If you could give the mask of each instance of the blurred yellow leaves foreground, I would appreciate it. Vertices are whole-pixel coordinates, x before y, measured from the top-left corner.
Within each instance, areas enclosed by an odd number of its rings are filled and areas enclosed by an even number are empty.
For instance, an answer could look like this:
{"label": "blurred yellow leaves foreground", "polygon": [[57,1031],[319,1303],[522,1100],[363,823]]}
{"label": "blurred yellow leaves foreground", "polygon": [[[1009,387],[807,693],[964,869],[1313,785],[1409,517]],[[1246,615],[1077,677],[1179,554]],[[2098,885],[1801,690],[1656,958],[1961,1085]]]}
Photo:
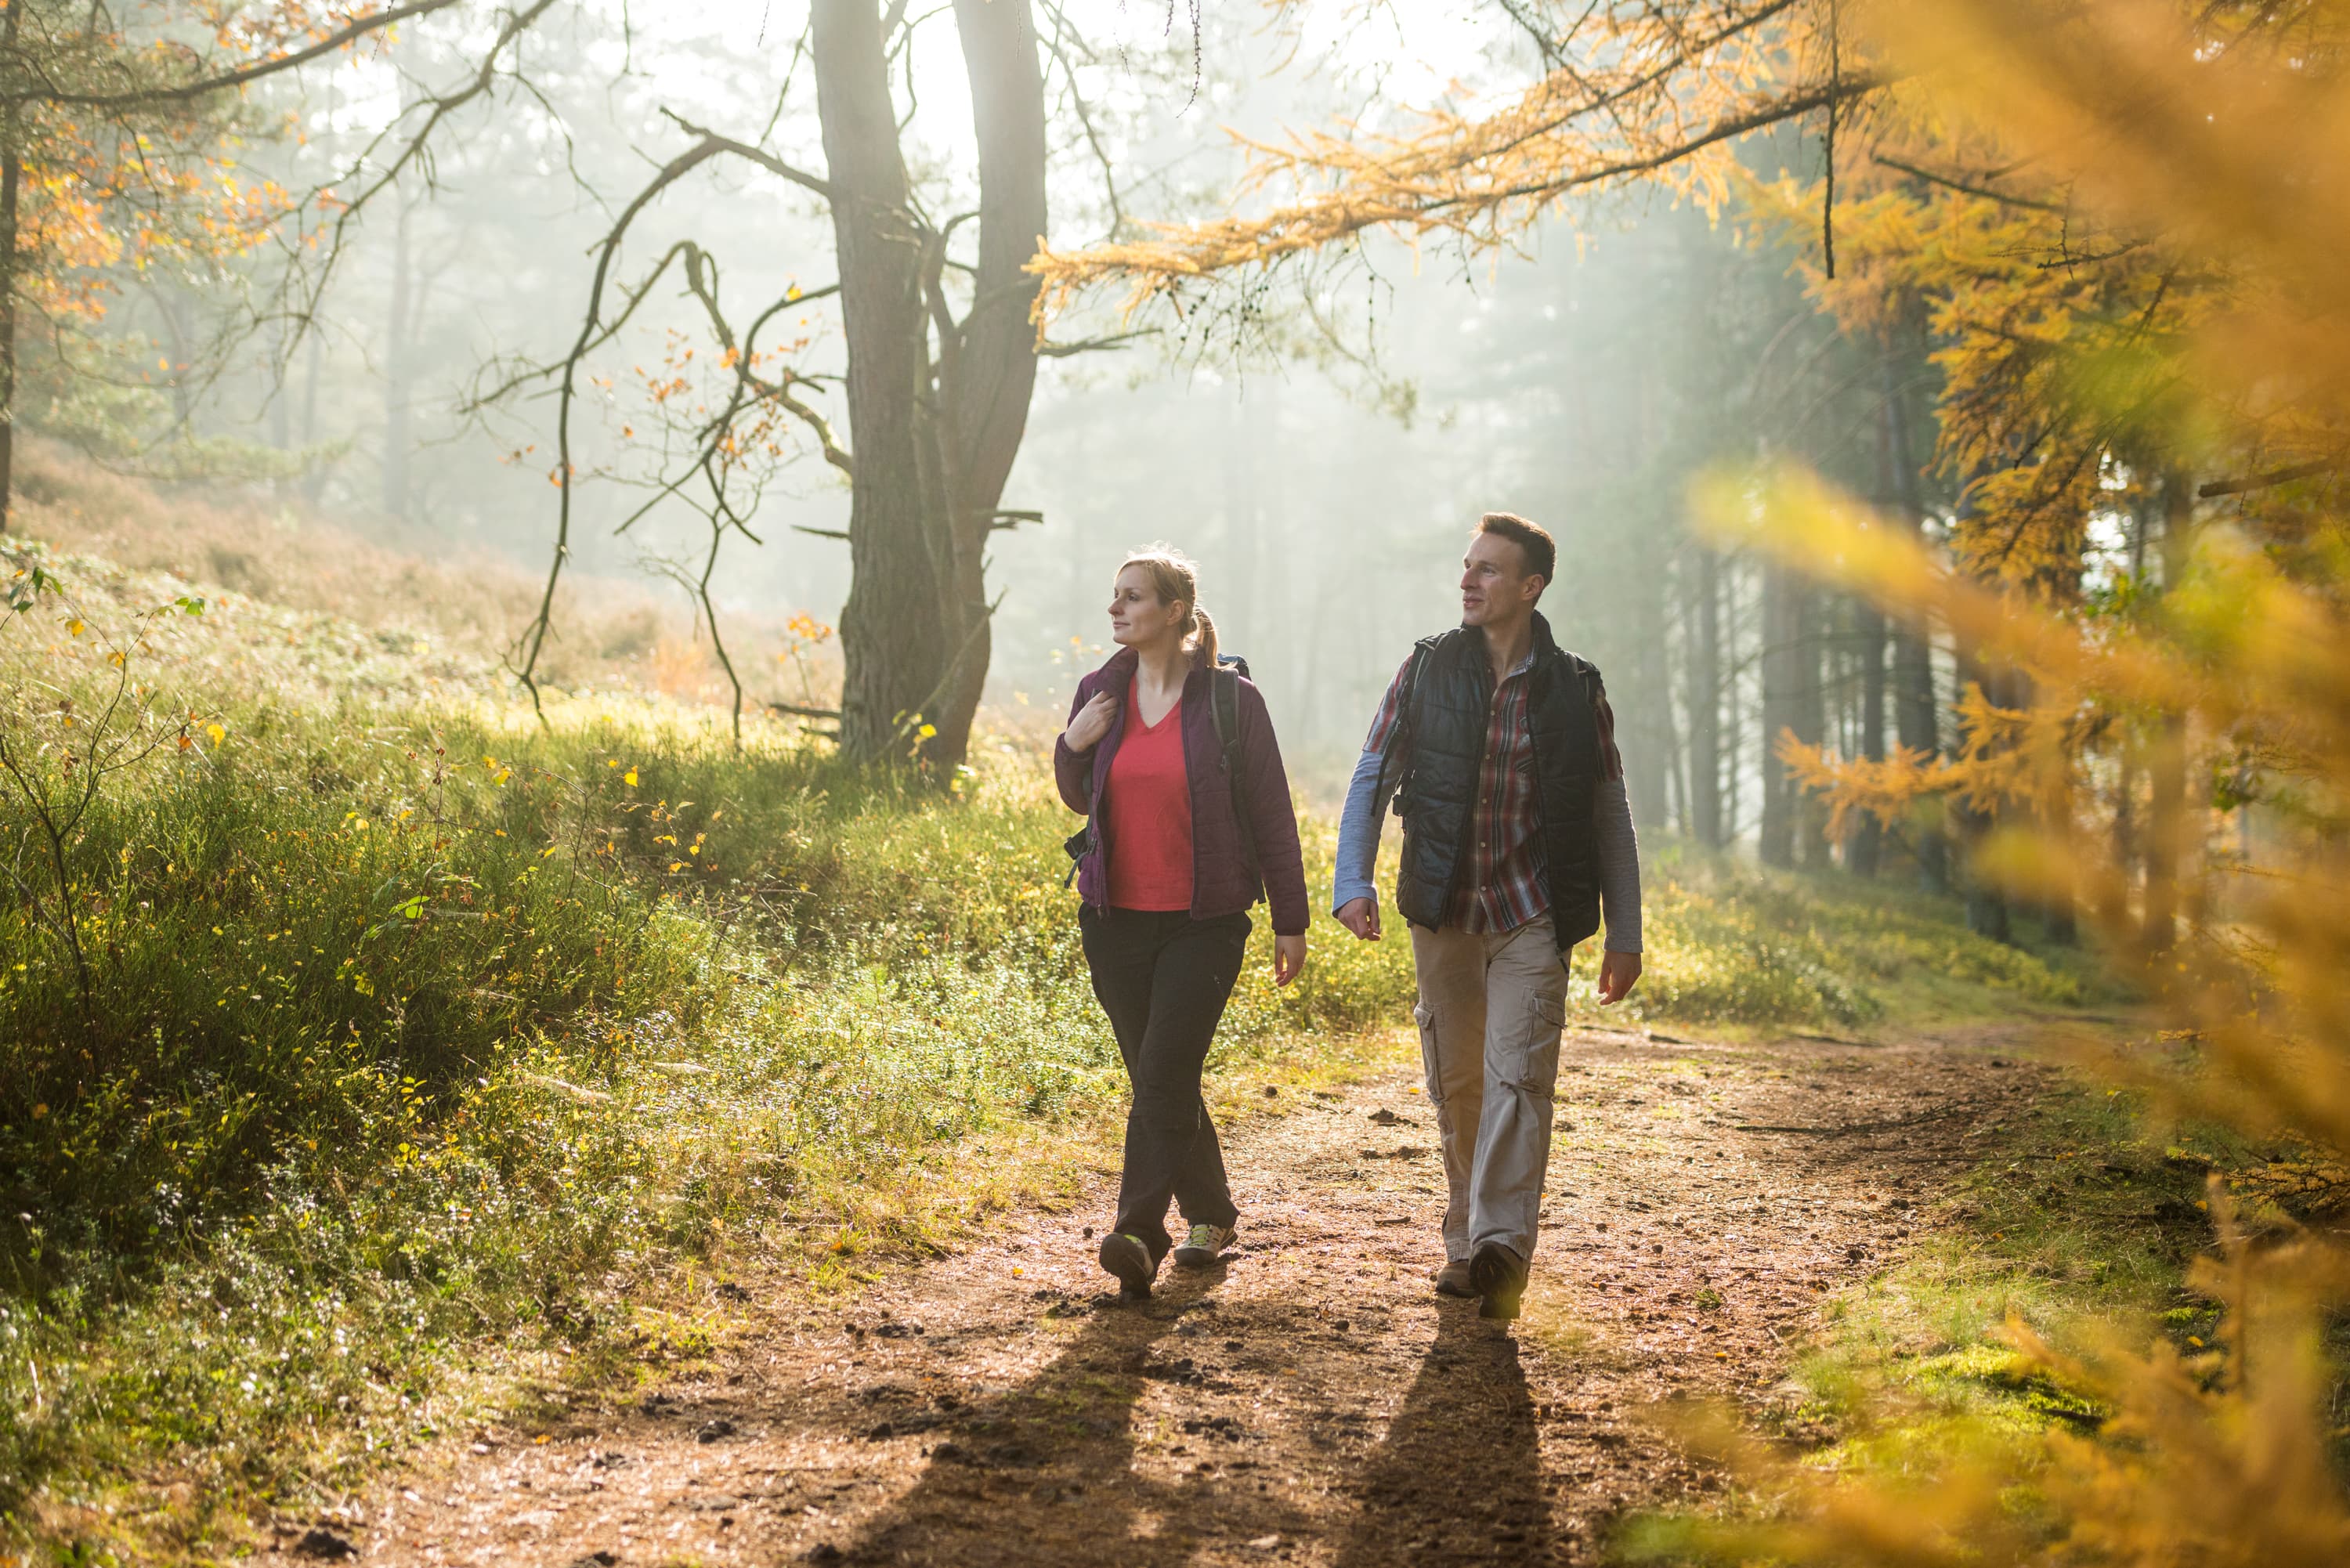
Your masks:
{"label": "blurred yellow leaves foreground", "polygon": [[[2101,1069],[2261,1139],[2302,1141],[2337,1161],[2350,1154],[2350,547],[2342,464],[2350,444],[2350,99],[2341,76],[2350,6],[1965,1],[1877,9],[1869,41],[1901,85],[1881,109],[1916,161],[1975,191],[1861,190],[1842,272],[1815,286],[1850,326],[1922,310],[1931,316],[1945,379],[1939,457],[1966,485],[1967,506],[1937,540],[1792,472],[1718,476],[1696,503],[1716,538],[1761,548],[1938,629],[1959,659],[1962,742],[1952,755],[1854,762],[1787,742],[1781,754],[1836,808],[1897,821],[1947,798],[1983,824],[1973,870],[2021,898],[2078,897],[2193,1050],[2110,1055]],[[2216,1180],[2211,1198],[2224,1257],[2199,1262],[2191,1282],[2228,1308],[2214,1347],[2066,1357],[2012,1323],[2012,1346],[2110,1413],[2095,1438],[2053,1433],[2035,1452],[1989,1443],[1917,1489],[1842,1483],[1747,1455],[1787,1489],[1788,1523],[1716,1538],[1719,1550],[1825,1562],[2307,1564],[2350,1563],[2324,1324],[2350,1297],[2350,1253],[2334,1234],[2240,1228]],[[2178,886],[2134,885],[2121,846],[2131,833],[2168,836],[2154,855]],[[2098,546],[2126,532],[2160,544],[2158,562]],[[2183,797],[2163,811],[2164,757]]]}

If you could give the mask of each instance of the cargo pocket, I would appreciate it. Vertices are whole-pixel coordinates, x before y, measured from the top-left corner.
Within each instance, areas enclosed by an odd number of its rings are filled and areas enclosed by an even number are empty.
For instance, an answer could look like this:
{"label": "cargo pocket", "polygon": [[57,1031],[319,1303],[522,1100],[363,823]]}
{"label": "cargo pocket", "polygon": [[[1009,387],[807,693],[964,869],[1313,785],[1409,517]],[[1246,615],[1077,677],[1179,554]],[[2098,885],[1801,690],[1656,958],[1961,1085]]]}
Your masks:
{"label": "cargo pocket", "polygon": [[1526,1009],[1515,1086],[1549,1099],[1555,1091],[1565,1009],[1564,1000],[1536,993],[1531,996]]}
{"label": "cargo pocket", "polygon": [[1440,1107],[1444,1098],[1440,1074],[1436,1017],[1432,1011],[1424,1006],[1415,1005],[1413,1014],[1419,1032],[1422,1054],[1426,1093],[1432,1107]]}

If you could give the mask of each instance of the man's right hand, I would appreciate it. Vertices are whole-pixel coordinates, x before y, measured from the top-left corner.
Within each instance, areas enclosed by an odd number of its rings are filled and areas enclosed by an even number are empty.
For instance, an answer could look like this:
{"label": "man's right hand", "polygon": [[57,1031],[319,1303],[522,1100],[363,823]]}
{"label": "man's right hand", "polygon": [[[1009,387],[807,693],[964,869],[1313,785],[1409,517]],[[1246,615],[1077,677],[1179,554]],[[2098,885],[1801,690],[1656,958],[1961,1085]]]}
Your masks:
{"label": "man's right hand", "polygon": [[1073,753],[1081,754],[1089,751],[1105,737],[1118,709],[1118,701],[1107,692],[1099,692],[1081,709],[1064,732],[1063,739]]}
{"label": "man's right hand", "polygon": [[1378,909],[1376,898],[1358,898],[1339,908],[1336,912],[1336,919],[1360,940],[1375,941],[1381,939],[1381,927]]}

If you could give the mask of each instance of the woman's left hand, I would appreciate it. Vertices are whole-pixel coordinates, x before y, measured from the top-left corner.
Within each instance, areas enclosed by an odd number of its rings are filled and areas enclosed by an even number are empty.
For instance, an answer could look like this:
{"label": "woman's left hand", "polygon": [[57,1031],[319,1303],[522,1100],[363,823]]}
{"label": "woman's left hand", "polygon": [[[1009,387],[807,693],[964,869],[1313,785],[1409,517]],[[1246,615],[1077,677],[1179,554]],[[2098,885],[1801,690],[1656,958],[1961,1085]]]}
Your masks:
{"label": "woman's left hand", "polygon": [[1306,961],[1307,940],[1304,934],[1276,936],[1274,941],[1274,977],[1277,987],[1285,987],[1296,979],[1302,971]]}

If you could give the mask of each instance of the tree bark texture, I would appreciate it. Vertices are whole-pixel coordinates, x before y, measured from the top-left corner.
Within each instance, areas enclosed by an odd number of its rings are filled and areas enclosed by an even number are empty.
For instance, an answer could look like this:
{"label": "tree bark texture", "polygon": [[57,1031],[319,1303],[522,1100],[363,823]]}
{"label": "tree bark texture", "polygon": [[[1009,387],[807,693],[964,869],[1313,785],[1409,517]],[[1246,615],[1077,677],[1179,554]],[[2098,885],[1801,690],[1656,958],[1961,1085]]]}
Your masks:
{"label": "tree bark texture", "polygon": [[963,761],[992,649],[984,551],[1024,431],[1037,369],[1029,311],[1037,283],[1022,270],[1042,237],[1046,219],[1045,105],[1032,9],[1026,0],[957,0],[957,23],[972,94],[981,190],[972,306],[959,319],[949,296],[947,247],[962,218],[934,230],[914,213],[897,128],[879,0],[815,0],[811,39],[842,294],[849,424],[855,456],[850,517],[851,588],[840,625],[845,665],[840,742],[847,755],[863,761],[912,757],[945,769]]}
{"label": "tree bark texture", "polygon": [[938,730],[925,754],[944,766],[962,762],[992,654],[992,628],[984,579],[986,548],[1024,431],[1036,376],[1035,331],[1029,316],[1040,282],[1024,270],[1041,244],[1046,223],[1046,119],[1037,40],[1029,0],[956,0],[955,15],[972,95],[980,179],[978,256],[972,306],[958,325],[942,306],[943,234],[934,244],[928,278],[939,337],[937,385],[944,428],[938,432],[948,567],[945,582],[952,638],[930,716]]}
{"label": "tree bark texture", "polygon": [[898,754],[908,728],[937,683],[951,630],[940,618],[949,563],[940,559],[925,516],[916,423],[927,364],[921,286],[922,236],[912,216],[877,0],[814,0],[811,47],[841,289],[849,426],[855,456],[850,521],[851,585],[841,624],[845,667],[840,735],[845,754],[868,761]]}

